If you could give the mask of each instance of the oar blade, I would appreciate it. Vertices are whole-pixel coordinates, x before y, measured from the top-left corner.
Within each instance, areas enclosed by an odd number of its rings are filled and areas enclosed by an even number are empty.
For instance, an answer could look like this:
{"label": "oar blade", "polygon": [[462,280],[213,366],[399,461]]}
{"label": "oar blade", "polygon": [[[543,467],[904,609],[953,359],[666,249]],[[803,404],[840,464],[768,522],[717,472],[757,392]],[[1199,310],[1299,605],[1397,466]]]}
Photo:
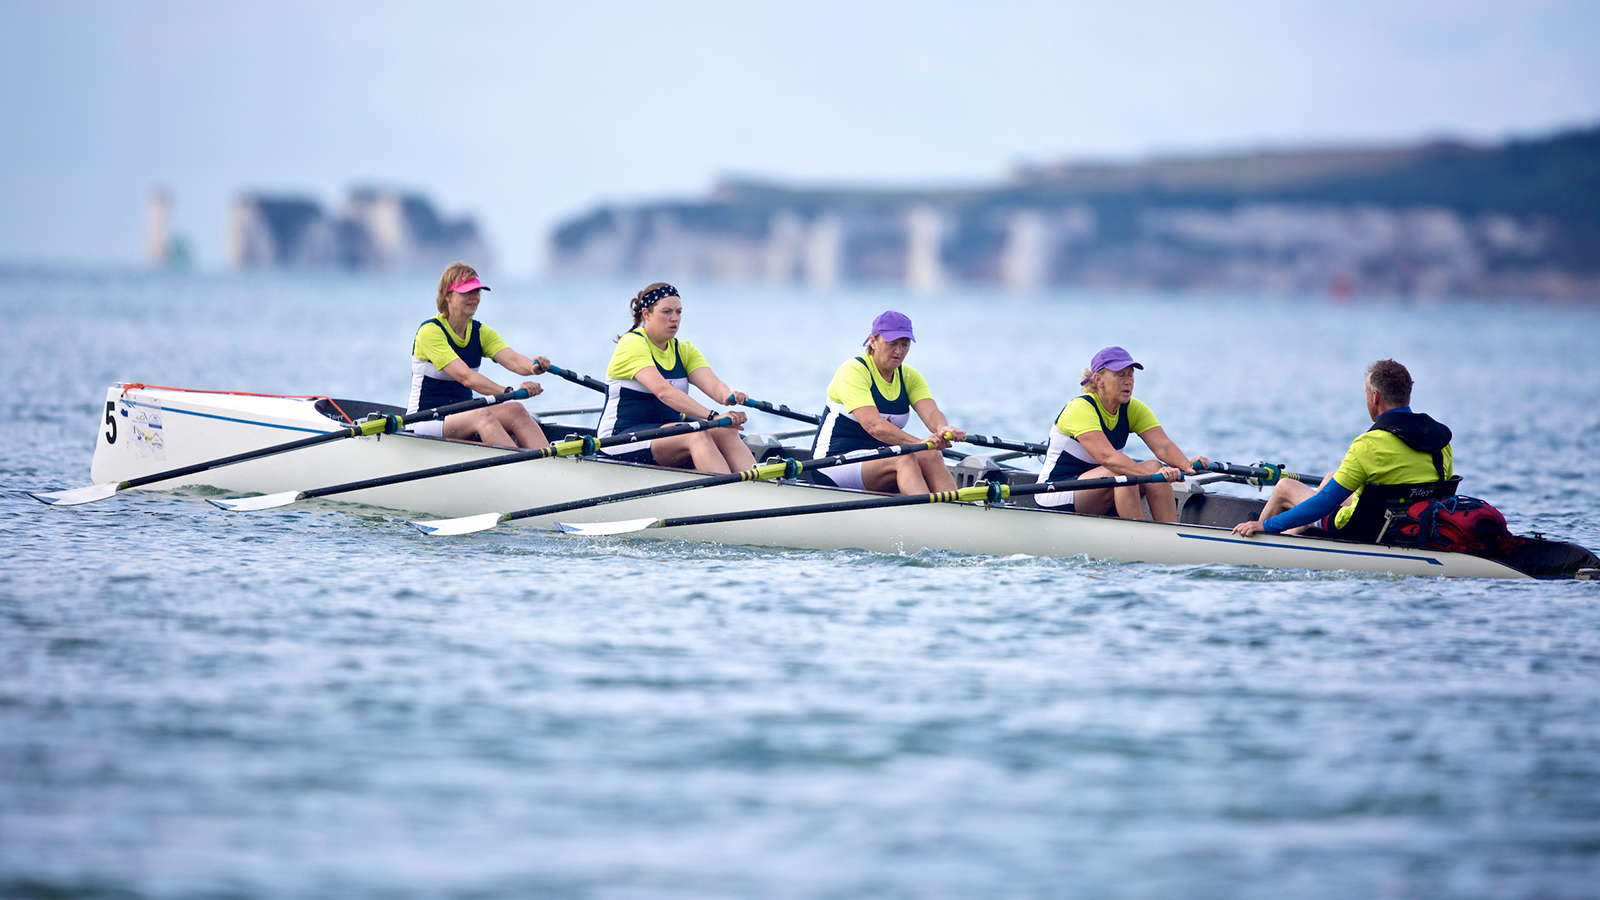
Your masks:
{"label": "oar blade", "polygon": [[496,512],[444,520],[415,520],[408,522],[424,534],[432,536],[448,536],[468,534],[492,529],[506,519],[504,514]]}
{"label": "oar blade", "polygon": [[564,533],[588,536],[600,536],[633,533],[662,525],[662,520],[658,518],[644,518],[640,519],[592,523],[555,523],[556,529]]}
{"label": "oar blade", "polygon": [[59,506],[80,505],[108,498],[116,494],[120,485],[114,481],[61,491],[34,493],[30,492],[30,496],[48,505]]}
{"label": "oar blade", "polygon": [[221,509],[228,511],[253,511],[269,509],[290,505],[304,496],[298,490],[278,493],[246,498],[214,499],[208,498],[208,502]]}

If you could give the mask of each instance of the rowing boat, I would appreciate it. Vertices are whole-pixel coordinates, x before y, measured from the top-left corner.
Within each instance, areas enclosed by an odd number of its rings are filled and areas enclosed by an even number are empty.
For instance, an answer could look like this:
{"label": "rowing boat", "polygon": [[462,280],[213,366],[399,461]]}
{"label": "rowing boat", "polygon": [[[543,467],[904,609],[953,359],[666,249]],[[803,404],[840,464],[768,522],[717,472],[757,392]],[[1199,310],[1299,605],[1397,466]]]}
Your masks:
{"label": "rowing boat", "polygon": [[[827,513],[646,531],[638,537],[815,550],[859,549],[882,552],[949,551],[977,554],[1072,557],[1169,564],[1223,564],[1458,577],[1580,578],[1600,565],[1594,554],[1576,545],[1533,538],[1519,555],[1505,562],[1457,553],[1280,535],[1239,538],[1228,529],[1260,512],[1262,501],[1216,494],[1186,483],[1175,487],[1181,510],[1179,523],[1140,522],[1036,508],[1025,498],[1006,503],[960,502]],[[108,389],[91,469],[95,482],[120,482],[343,428],[369,415],[399,413],[395,407],[357,401],[234,394],[119,384]],[[466,472],[343,493],[341,501],[448,518],[550,504],[696,479],[695,473],[590,456],[569,456]],[[228,493],[276,493],[504,456],[509,450],[406,433],[373,433],[251,460],[152,484],[149,489],[214,489]],[[558,516],[569,523],[818,505],[862,495],[858,492],[795,480],[745,482],[632,500]],[[593,433],[591,428],[540,422],[552,440]],[[958,483],[998,474],[965,465],[956,468]],[[524,527],[553,530],[557,515],[525,519]]]}

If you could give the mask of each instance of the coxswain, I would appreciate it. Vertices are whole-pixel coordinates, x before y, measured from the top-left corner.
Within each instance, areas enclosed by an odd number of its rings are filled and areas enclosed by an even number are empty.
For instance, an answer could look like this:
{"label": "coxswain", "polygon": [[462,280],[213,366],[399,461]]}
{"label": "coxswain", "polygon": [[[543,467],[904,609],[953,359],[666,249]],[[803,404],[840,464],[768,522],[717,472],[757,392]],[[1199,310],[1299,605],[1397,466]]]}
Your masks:
{"label": "coxswain", "polygon": [[[484,356],[517,375],[530,376],[543,374],[551,365],[544,356],[528,357],[512,349],[494,329],[474,319],[482,293],[487,290],[472,267],[458,261],[445,268],[438,285],[436,300],[438,315],[421,323],[413,340],[412,381],[407,412],[470,400],[474,392],[491,396],[512,390],[479,373]],[[441,420],[416,423],[407,429],[414,433],[499,446],[538,449],[550,446],[539,424],[520,403],[508,402],[448,416]],[[525,380],[518,385],[532,396],[542,392],[539,384]]]}
{"label": "coxswain", "polygon": [[[1163,474],[1168,481],[1121,487],[1037,494],[1034,501],[1041,506],[1101,516],[1112,511],[1121,518],[1175,523],[1178,513],[1171,483],[1195,472],[1193,465],[1208,466],[1206,457],[1188,458],[1167,435],[1148,405],[1132,397],[1135,380],[1134,369],[1143,369],[1124,348],[1113,346],[1098,350],[1083,373],[1080,385],[1087,392],[1066,403],[1051,427],[1047,453],[1037,482],[1085,479],[1121,475]],[[1123,452],[1130,434],[1137,434],[1158,460],[1135,460]]]}
{"label": "coxswain", "polygon": [[[597,434],[602,437],[690,420],[730,417],[739,431],[747,416],[738,410],[720,412],[693,399],[687,392],[691,384],[720,404],[742,405],[748,395],[732,389],[715,374],[697,347],[677,337],[683,312],[682,298],[674,285],[658,282],[645,287],[630,302],[634,326],[618,338],[607,370],[608,392]],[[735,429],[719,428],[652,440],[645,445],[629,444],[603,449],[611,458],[674,467],[688,467],[701,472],[723,474],[753,468],[754,457]]]}
{"label": "coxswain", "polygon": [[1322,480],[1318,491],[1294,480],[1279,480],[1258,519],[1236,524],[1233,532],[1248,537],[1262,532],[1299,534],[1311,526],[1334,537],[1369,542],[1377,539],[1376,521],[1351,523],[1366,485],[1413,485],[1423,489],[1417,495],[1448,485],[1452,493],[1453,461],[1450,429],[1426,415],[1410,410],[1410,398],[1414,382],[1404,366],[1390,358],[1373,362],[1367,369],[1364,384],[1365,403],[1373,426],[1353,441],[1337,470]]}
{"label": "coxswain", "polygon": [[[813,458],[892,445],[934,441],[940,450],[966,438],[966,431],[951,427],[934,399],[923,377],[904,362],[914,338],[911,320],[900,312],[886,311],[874,319],[863,353],[840,365],[827,389],[827,411],[812,445]],[[954,490],[956,485],[938,450],[931,449],[913,454],[831,467],[816,473],[840,487],[888,493],[916,494]],[[913,409],[928,430],[928,437],[916,437],[904,430]]]}

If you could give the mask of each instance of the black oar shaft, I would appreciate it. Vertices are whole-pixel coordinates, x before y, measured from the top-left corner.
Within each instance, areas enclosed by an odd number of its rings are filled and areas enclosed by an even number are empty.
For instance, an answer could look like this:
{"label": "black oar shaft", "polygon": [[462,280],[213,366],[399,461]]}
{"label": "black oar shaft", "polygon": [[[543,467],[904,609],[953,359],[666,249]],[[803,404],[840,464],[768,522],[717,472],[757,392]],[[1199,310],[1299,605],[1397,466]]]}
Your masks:
{"label": "black oar shaft", "polygon": [[858,452],[803,461],[787,460],[758,467],[743,472],[718,475],[671,484],[638,489],[526,509],[505,514],[501,521],[507,521],[542,516],[651,496],[656,496],[747,481],[762,480],[784,476],[792,462],[796,471],[807,471],[932,449],[932,442],[916,444],[893,445],[868,452]]}
{"label": "black oar shaft", "polygon": [[524,450],[490,458],[446,465],[307,490],[300,493],[303,499],[321,497],[441,476],[490,468],[563,455],[576,455],[581,451],[578,446],[586,444],[599,448],[640,442],[696,432],[716,427],[730,427],[732,420],[724,417],[716,420],[701,420],[685,423],[680,423],[643,431],[612,435],[605,438],[563,442],[537,450]]}
{"label": "black oar shaft", "polygon": [[608,389],[605,383],[586,375],[582,375],[552,364],[547,371],[571,382],[601,393],[607,393]]}
{"label": "black oar shaft", "polygon": [[775,405],[770,402],[752,399],[746,399],[742,405],[775,415],[809,423],[815,425],[820,425],[823,420],[823,416],[803,412],[791,409],[785,405]]}
{"label": "black oar shaft", "polygon": [[1042,455],[1046,453],[1048,448],[1045,444],[1014,441],[981,435],[968,434],[963,442],[971,444],[1013,451],[1029,455]]}
{"label": "black oar shaft", "polygon": [[497,395],[479,398],[399,416],[394,423],[381,419],[370,420],[298,440],[138,477],[119,483],[119,490],[131,488],[198,473],[238,463],[262,458],[337,440],[378,433],[390,433],[399,427],[421,421],[427,421],[513,399],[525,399],[528,395],[526,390],[520,388]]}

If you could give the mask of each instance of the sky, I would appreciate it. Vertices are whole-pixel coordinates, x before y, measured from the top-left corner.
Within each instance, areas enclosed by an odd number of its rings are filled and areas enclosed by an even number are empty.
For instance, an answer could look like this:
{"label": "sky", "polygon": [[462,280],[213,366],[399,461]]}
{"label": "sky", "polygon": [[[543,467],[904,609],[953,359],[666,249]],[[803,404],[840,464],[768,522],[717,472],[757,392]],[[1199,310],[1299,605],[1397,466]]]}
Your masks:
{"label": "sky", "polygon": [[809,2],[805,3],[277,2],[254,4],[0,1],[0,265],[138,266],[142,261],[146,202],[158,184],[175,199],[174,228],[191,241],[200,268],[224,267],[229,206],[241,190],[304,194],[336,207],[353,184],[421,190],[449,216],[475,215],[503,272],[537,273],[553,226],[600,203],[699,197],[728,174],[799,184],[938,185],[996,183],[1019,163],[1334,144],[1393,144],[1443,136],[1490,142],[1600,123],[1600,4],[1589,2],[1209,2],[1077,3]]}

